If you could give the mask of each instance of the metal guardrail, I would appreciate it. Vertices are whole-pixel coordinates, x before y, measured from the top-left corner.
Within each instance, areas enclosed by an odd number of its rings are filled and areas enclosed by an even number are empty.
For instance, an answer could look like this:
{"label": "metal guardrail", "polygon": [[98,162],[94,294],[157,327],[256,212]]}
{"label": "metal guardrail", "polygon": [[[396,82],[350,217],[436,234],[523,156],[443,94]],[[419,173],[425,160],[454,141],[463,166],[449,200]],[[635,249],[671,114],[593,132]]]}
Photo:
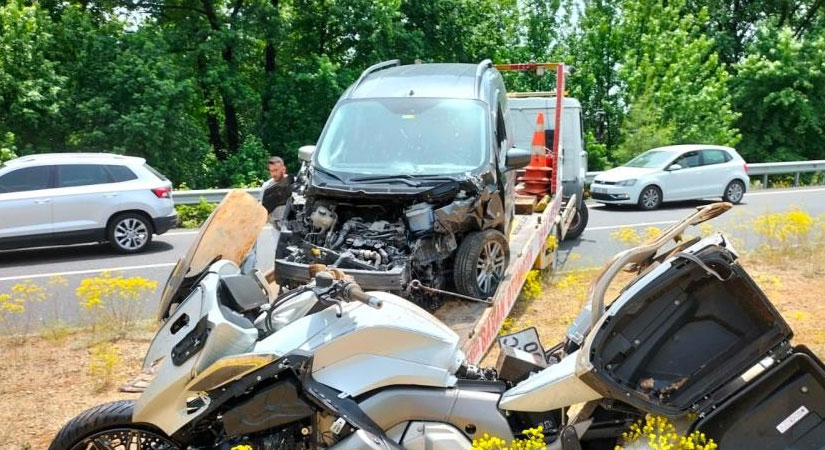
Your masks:
{"label": "metal guardrail", "polygon": [[[208,190],[177,190],[173,191],[172,196],[175,204],[198,204],[202,199],[209,203],[219,203],[223,198],[231,189],[210,189]],[[250,189],[243,189],[248,193],[256,197],[260,196],[260,188],[254,188]]]}
{"label": "metal guardrail", "polygon": [[[748,173],[751,179],[761,175],[762,187],[768,186],[768,175],[794,174],[794,186],[798,186],[800,173],[820,172],[825,170],[825,160],[814,160],[812,161],[771,162],[769,163],[758,163],[748,164]],[[586,172],[586,181],[589,185],[594,178],[603,172],[600,171]]]}
{"label": "metal guardrail", "polygon": [[[804,173],[825,171],[825,160],[777,162],[748,164],[749,174],[752,178],[762,176],[762,186],[768,186],[768,175],[789,174],[794,174],[794,186],[798,186],[800,173]],[[218,203],[230,189],[212,189],[208,190],[196,190],[174,191],[173,198],[176,204],[198,204],[202,198],[208,203]],[[589,185],[596,176],[604,172],[598,171],[586,172],[586,181]],[[260,188],[244,189],[252,195],[257,197],[260,192]]]}

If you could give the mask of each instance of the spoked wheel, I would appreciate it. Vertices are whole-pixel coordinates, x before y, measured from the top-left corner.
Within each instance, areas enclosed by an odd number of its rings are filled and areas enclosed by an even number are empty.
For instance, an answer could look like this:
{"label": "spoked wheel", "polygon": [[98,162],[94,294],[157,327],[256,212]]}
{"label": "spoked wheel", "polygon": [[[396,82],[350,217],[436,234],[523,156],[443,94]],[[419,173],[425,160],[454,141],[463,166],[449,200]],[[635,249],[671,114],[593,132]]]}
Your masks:
{"label": "spoked wheel", "polygon": [[114,249],[122,253],[135,253],[144,249],[152,241],[152,226],[146,218],[138,214],[131,213],[127,213],[115,217],[110,223],[107,233],[107,238]]}
{"label": "spoked wheel", "polygon": [[477,274],[476,279],[481,292],[490,293],[493,289],[503,277],[506,268],[504,250],[502,245],[496,241],[489,241],[484,244],[477,266]]}
{"label": "spoked wheel", "polygon": [[745,187],[744,183],[738,180],[733,180],[726,186],[723,198],[724,201],[729,202],[733,204],[737,204],[741,202],[744,196],[745,191]]}
{"label": "spoked wheel", "polygon": [[638,202],[639,207],[644,210],[652,210],[657,208],[661,205],[662,201],[662,193],[660,189],[656,186],[651,185],[646,187],[641,191]]}
{"label": "spoked wheel", "polygon": [[143,430],[127,428],[118,428],[97,433],[84,439],[71,448],[71,450],[177,450],[180,448],[164,437],[152,432]]}
{"label": "spoked wheel", "polygon": [[134,401],[117,401],[96,406],[85,411],[68,422],[60,431],[50,445],[49,450],[181,450],[180,446],[176,444],[161,432],[148,425],[132,423],[132,417],[134,406]]}
{"label": "spoked wheel", "polygon": [[503,234],[496,230],[484,230],[486,231],[471,234],[463,240],[457,251],[454,270],[456,289],[462,294],[479,298],[486,298],[494,294],[499,283],[503,280],[509,259],[509,245]]}

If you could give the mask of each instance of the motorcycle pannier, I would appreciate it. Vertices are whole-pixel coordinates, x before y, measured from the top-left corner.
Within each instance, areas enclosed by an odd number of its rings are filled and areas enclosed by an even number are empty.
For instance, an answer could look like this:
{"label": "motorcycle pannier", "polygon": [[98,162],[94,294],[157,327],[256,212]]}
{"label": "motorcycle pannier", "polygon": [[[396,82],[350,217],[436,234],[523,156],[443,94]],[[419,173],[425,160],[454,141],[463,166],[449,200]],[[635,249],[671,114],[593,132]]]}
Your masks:
{"label": "motorcycle pannier", "polygon": [[716,441],[721,449],[745,448],[751,450],[776,449],[812,450],[825,448],[825,372],[820,361],[801,347],[792,355],[759,377],[725,403],[718,407],[697,424],[697,428]]}
{"label": "motorcycle pannier", "polygon": [[710,246],[694,254],[703,264],[688,258],[671,259],[671,266],[657,275],[653,271],[647,278],[641,279],[613,304],[607,314],[613,315],[598,329],[591,346],[590,360],[595,369],[584,378],[593,387],[605,395],[631,403],[641,409],[672,417],[679,417],[692,410],[701,410],[702,403],[718,394],[731,395],[734,380],[776,350],[789,342],[793,332],[751,278],[734,260],[735,256],[723,247]]}

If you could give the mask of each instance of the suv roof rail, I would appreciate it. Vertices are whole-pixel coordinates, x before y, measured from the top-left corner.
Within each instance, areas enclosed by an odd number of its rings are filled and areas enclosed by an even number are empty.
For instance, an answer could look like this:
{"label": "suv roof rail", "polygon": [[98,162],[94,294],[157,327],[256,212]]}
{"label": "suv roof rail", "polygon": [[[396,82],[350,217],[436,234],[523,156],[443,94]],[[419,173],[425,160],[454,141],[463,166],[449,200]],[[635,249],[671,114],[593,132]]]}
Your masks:
{"label": "suv roof rail", "polygon": [[478,64],[476,68],[475,79],[475,96],[477,97],[480,95],[481,83],[482,78],[486,70],[492,68],[494,63],[489,59],[485,59]]}
{"label": "suv roof rail", "polygon": [[348,97],[351,97],[353,92],[354,92],[365,78],[372,73],[390,67],[396,66],[400,66],[400,59],[395,59],[378,63],[371,66],[366,69],[362,73],[353,85]]}

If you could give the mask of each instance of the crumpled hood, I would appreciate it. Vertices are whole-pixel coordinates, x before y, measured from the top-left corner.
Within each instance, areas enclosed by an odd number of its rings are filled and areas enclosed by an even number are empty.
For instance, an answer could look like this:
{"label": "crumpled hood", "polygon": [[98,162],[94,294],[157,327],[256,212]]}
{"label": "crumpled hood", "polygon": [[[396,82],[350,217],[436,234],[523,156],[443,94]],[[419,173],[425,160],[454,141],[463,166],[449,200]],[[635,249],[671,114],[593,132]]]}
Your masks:
{"label": "crumpled hood", "polygon": [[661,171],[661,169],[655,168],[642,168],[621,166],[610,170],[609,170],[597,176],[594,181],[601,181],[616,182],[631,179],[636,179],[648,175],[652,173]]}

